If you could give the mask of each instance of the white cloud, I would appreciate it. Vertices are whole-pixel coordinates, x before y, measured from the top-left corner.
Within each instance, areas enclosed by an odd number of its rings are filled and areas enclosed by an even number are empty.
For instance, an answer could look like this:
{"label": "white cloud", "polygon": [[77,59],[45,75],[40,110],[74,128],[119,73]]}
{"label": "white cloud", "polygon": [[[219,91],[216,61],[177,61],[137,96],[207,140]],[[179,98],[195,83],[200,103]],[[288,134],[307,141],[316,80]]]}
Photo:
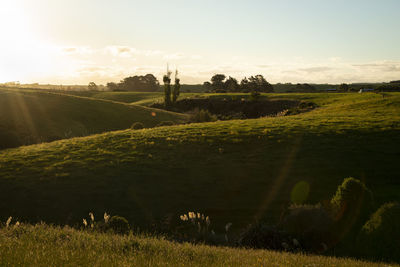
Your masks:
{"label": "white cloud", "polygon": [[68,47],[62,47],[60,48],[63,54],[70,55],[89,55],[95,53],[95,52],[92,48],[85,46],[72,46]]}
{"label": "white cloud", "polygon": [[147,56],[157,56],[162,54],[164,53],[160,50],[142,50],[127,46],[108,46],[104,49],[106,53],[109,53],[114,56],[122,57],[127,58],[137,55],[149,57]]}
{"label": "white cloud", "polygon": [[179,60],[184,58],[185,57],[183,53],[174,53],[172,54],[167,54],[163,56],[163,59],[170,60]]}

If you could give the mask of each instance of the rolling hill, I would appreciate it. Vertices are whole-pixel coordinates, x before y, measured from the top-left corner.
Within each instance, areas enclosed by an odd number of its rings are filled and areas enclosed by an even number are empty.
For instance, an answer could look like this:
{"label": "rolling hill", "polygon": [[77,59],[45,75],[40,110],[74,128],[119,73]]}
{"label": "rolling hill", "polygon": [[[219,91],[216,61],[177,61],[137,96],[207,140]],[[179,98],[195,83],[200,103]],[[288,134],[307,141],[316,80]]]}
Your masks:
{"label": "rolling hill", "polygon": [[77,222],[89,211],[100,213],[107,211],[124,216],[134,224],[144,227],[167,216],[178,219],[178,214],[190,210],[198,210],[212,217],[216,227],[221,227],[228,222],[234,222],[232,229],[237,231],[256,218],[277,218],[285,205],[289,204],[291,189],[300,181],[306,181],[311,187],[307,201],[312,203],[329,199],[343,179],[350,176],[363,180],[372,190],[378,203],[390,200],[400,200],[398,176],[400,167],[397,163],[400,144],[400,95],[395,93],[384,96],[376,94],[315,94],[271,95],[270,98],[308,99],[317,103],[320,107],[308,113],[292,116],[183,125],[140,130],[124,130],[0,151],[0,213],[2,217],[14,216],[23,220],[65,223]]}
{"label": "rolling hill", "polygon": [[177,123],[185,121],[186,117],[180,114],[151,109],[135,105],[129,105],[122,103],[91,98],[45,92],[38,90],[34,90],[22,89],[24,90],[0,88],[0,149],[50,141],[79,136],[83,136],[115,130],[119,130],[128,128],[135,122],[142,122],[145,127],[153,127],[163,121],[172,121]]}

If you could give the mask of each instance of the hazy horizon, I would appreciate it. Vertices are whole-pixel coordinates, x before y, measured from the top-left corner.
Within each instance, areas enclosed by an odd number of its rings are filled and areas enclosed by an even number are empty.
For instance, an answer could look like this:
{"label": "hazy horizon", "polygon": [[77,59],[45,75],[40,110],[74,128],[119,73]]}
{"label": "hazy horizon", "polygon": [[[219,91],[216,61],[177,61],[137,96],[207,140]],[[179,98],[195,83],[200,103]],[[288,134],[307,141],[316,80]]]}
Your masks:
{"label": "hazy horizon", "polygon": [[64,84],[86,84],[93,81],[99,84],[118,81],[127,76],[153,73],[160,81],[168,62],[172,70],[178,68],[183,84],[198,84],[210,79],[213,74],[221,73],[241,79],[245,76],[263,74],[270,83],[321,83],[384,82],[400,79],[400,37],[397,31],[400,27],[400,21],[397,14],[400,9],[400,2],[395,0],[375,1],[313,1],[217,1],[151,1],[84,1],[16,0],[3,2],[0,11],[0,26],[2,34],[0,45],[0,83],[14,81],[23,83]]}

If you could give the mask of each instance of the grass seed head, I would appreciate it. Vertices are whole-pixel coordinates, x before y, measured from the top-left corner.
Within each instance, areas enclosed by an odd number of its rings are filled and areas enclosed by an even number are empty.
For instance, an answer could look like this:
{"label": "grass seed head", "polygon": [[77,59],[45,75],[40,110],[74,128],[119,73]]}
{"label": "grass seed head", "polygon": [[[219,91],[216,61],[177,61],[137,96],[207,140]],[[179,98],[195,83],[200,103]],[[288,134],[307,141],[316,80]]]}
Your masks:
{"label": "grass seed head", "polygon": [[6,228],[8,228],[11,222],[12,218],[11,216],[7,219],[6,224]]}

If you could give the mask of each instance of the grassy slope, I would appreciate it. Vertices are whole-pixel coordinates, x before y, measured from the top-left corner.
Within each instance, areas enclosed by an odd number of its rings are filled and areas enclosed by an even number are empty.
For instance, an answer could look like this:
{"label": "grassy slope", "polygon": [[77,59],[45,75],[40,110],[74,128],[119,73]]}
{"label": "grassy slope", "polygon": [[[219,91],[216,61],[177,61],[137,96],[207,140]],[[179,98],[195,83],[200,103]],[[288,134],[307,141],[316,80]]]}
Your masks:
{"label": "grassy slope", "polygon": [[67,227],[63,228],[49,227],[45,225],[34,226],[24,225],[23,226],[0,229],[0,266],[7,266],[304,266],[389,266],[387,265],[349,259],[274,252],[268,251],[205,246],[201,245],[179,244],[156,238],[135,236],[118,236],[110,234],[93,233],[85,231],[78,231]]}
{"label": "grassy slope", "polygon": [[[184,116],[178,114],[154,110],[137,106],[72,96],[48,93],[32,90],[12,90],[0,89],[0,147],[11,147],[23,144],[29,144],[75,136],[83,136],[107,131],[125,129],[130,127],[133,122],[140,121],[147,127],[152,127],[165,120],[178,121],[183,120]],[[156,116],[152,116],[152,112],[156,112]]]}
{"label": "grassy slope", "polygon": [[100,99],[110,100],[119,102],[128,103],[132,103],[144,100],[153,99],[158,99],[162,100],[164,92],[112,92],[90,91],[61,91],[60,93],[72,95],[82,96]]}
{"label": "grassy slope", "polygon": [[233,222],[232,230],[237,231],[254,219],[264,216],[278,218],[282,208],[290,202],[290,193],[295,184],[300,181],[309,182],[311,189],[307,202],[328,200],[345,177],[352,176],[363,180],[373,191],[378,204],[390,200],[400,200],[399,166],[398,161],[400,142],[400,94],[389,94],[384,98],[375,94],[290,94],[286,95],[271,95],[270,98],[306,98],[317,103],[322,107],[311,112],[293,116],[240,121],[232,121],[164,127],[135,131],[128,130],[13,149],[0,152],[0,215],[4,219],[10,215],[21,219],[40,220],[62,223],[79,222],[90,210],[100,215],[105,211],[127,217],[131,223],[143,226],[166,215],[172,215],[175,220],[179,214],[190,210],[201,211],[211,216],[214,228],[219,232],[226,222]]}

